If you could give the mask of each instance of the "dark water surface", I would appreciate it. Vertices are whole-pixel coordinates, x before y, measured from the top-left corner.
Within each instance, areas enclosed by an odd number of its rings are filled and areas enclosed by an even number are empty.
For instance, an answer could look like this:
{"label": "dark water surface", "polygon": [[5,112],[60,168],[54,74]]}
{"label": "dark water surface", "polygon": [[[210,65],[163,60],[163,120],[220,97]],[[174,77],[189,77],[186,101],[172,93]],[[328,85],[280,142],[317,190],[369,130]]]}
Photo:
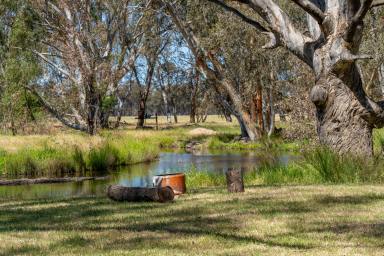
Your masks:
{"label": "dark water surface", "polygon": [[39,199],[62,198],[80,196],[103,195],[107,186],[111,184],[118,184],[126,186],[151,186],[153,175],[178,172],[186,172],[192,169],[199,171],[215,172],[224,174],[228,168],[241,168],[247,171],[254,170],[264,161],[276,161],[286,165],[292,157],[286,154],[277,155],[263,154],[262,157],[259,153],[251,152],[205,152],[185,153],[165,152],[160,155],[159,160],[149,163],[145,163],[128,166],[118,170],[101,174],[102,176],[109,175],[111,179],[105,180],[88,181],[75,183],[49,184],[26,185],[20,186],[0,186],[0,200],[13,199]]}

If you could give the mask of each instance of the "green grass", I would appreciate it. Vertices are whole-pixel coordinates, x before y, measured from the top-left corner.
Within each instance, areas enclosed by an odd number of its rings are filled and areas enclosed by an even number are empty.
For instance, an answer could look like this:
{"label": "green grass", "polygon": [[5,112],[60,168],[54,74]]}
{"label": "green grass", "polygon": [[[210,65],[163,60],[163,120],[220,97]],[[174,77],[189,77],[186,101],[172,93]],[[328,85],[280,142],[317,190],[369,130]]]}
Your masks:
{"label": "green grass", "polygon": [[[367,183],[372,184],[376,183],[381,185],[384,181],[384,160],[381,156],[373,159],[364,159],[357,157],[345,155],[341,156],[326,148],[320,147],[310,150],[304,151],[301,156],[295,156],[296,159],[291,161],[286,165],[279,163],[273,155],[279,152],[270,151],[266,151],[264,156],[260,156],[260,166],[252,171],[248,171],[244,173],[244,181],[245,185],[298,185],[321,184],[362,184]],[[217,173],[199,172],[192,170],[186,174],[189,186],[195,189],[200,187],[221,186],[225,185],[224,175]]]}
{"label": "green grass", "polygon": [[225,176],[210,172],[200,171],[195,170],[197,169],[193,169],[186,173],[186,186],[191,189],[197,189],[202,188],[213,187],[224,186],[225,182]]}
{"label": "green grass", "polygon": [[3,173],[10,176],[27,175],[32,177],[37,176],[52,175],[57,176],[70,174],[85,175],[85,171],[102,172],[119,166],[150,161],[158,157],[159,149],[158,145],[146,139],[141,141],[137,139],[125,136],[107,139],[102,143],[88,150],[83,150],[75,146],[64,149],[60,149],[46,146],[42,148],[32,149],[27,148],[19,151],[9,153],[5,151],[1,157],[0,166]]}
{"label": "green grass", "polygon": [[172,203],[167,204],[149,203],[119,203],[113,202],[104,197],[88,197],[57,200],[26,200],[4,201],[0,199],[0,255],[168,255],[354,255],[382,255],[384,230],[382,219],[384,207],[384,187],[369,185],[345,186],[335,185],[323,186],[298,186],[246,187],[246,192],[239,194],[228,194],[224,188],[210,189],[203,189],[181,196]]}

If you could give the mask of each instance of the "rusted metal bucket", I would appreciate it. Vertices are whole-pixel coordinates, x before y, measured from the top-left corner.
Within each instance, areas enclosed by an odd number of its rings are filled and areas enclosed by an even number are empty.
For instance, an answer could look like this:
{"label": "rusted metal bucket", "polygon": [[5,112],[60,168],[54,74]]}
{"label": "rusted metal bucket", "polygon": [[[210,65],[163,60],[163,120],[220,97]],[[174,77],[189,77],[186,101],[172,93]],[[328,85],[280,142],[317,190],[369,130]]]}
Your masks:
{"label": "rusted metal bucket", "polygon": [[173,190],[175,195],[179,195],[184,193],[186,192],[185,175],[186,174],[180,173],[175,173],[171,174],[165,174],[154,176],[153,181],[153,185],[157,187],[159,186],[161,187],[165,187],[170,186]]}

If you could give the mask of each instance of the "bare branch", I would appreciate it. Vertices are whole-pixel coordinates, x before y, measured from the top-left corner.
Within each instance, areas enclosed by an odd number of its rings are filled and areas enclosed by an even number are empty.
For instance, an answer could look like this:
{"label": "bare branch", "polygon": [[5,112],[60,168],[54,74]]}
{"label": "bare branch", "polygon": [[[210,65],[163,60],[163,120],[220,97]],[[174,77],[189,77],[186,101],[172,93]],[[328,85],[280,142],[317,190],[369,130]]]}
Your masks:
{"label": "bare branch", "polygon": [[302,8],[302,9],[310,15],[317,21],[320,26],[321,27],[324,20],[326,16],[323,11],[316,6],[316,5],[311,2],[307,0],[290,0],[292,1]]}
{"label": "bare branch", "polygon": [[246,5],[257,13],[260,17],[266,21],[269,26],[269,28],[276,38],[277,42],[288,48],[292,53],[302,60],[311,67],[313,67],[313,55],[315,43],[315,40],[311,38],[306,36],[297,29],[287,14],[272,0],[232,0]]}
{"label": "bare branch", "polygon": [[374,0],[371,5],[372,9],[374,7],[378,7],[384,5],[384,0]]}
{"label": "bare branch", "polygon": [[372,4],[373,0],[364,0],[359,9],[355,15],[352,19],[351,23],[347,29],[345,34],[344,35],[344,40],[347,42],[352,43],[358,27],[362,22],[364,18],[369,10]]}
{"label": "bare branch", "polygon": [[226,10],[233,13],[239,17],[245,22],[253,26],[257,29],[262,32],[269,32],[267,29],[258,22],[254,20],[249,18],[242,13],[238,10],[224,3],[223,1],[219,0],[207,0],[218,5],[222,7]]}
{"label": "bare branch", "polygon": [[39,101],[44,107],[50,113],[62,123],[70,128],[77,130],[83,131],[87,131],[86,127],[82,126],[83,125],[73,123],[68,120],[57,110],[50,104],[33,88],[29,87],[24,87],[28,90],[34,95],[36,96]]}
{"label": "bare branch", "polygon": [[33,53],[34,53],[44,61],[61,73],[66,76],[75,83],[76,83],[80,82],[67,71],[45,57],[44,54],[41,53],[34,50],[33,49]]}

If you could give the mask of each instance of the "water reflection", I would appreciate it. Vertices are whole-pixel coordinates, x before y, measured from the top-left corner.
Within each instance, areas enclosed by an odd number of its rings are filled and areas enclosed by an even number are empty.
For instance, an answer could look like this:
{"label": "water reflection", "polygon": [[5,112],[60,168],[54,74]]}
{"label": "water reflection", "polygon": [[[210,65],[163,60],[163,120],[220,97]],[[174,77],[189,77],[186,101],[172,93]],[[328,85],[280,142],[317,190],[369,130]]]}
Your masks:
{"label": "water reflection", "polygon": [[[154,162],[134,165],[122,168],[107,174],[111,177],[109,180],[103,180],[87,181],[79,183],[49,184],[18,186],[10,186],[0,187],[0,200],[5,200],[14,198],[21,199],[53,198],[66,197],[81,196],[104,195],[106,187],[110,184],[120,184],[126,186],[152,186],[152,177],[155,175],[176,172],[185,172],[192,169],[213,172],[223,173],[229,168],[241,168],[245,170],[252,170],[266,161],[272,161],[287,164],[292,157],[288,155],[277,155],[269,153],[265,155],[259,153],[251,152],[199,152],[189,153],[181,152],[177,153],[173,152],[161,153],[159,160]],[[99,175],[106,175],[105,173]]]}

